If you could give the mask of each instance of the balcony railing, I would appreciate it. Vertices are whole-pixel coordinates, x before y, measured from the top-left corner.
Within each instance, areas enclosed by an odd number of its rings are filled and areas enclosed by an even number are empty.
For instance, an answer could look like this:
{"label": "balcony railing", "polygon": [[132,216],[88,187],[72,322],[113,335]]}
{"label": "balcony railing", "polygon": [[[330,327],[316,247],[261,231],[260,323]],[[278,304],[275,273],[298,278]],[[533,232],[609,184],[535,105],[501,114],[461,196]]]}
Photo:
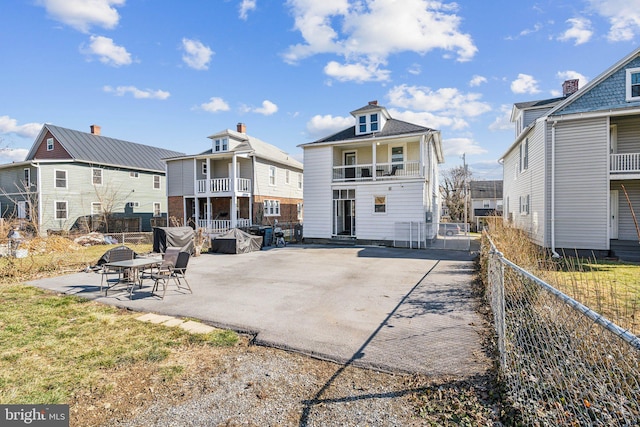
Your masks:
{"label": "balcony railing", "polygon": [[640,153],[629,153],[625,154],[610,154],[610,173],[640,173]]}
{"label": "balcony railing", "polygon": [[[209,193],[213,194],[218,193],[227,193],[231,191],[231,178],[214,178],[216,179],[202,180],[197,180],[197,190],[198,194],[202,194]],[[251,192],[251,179],[237,178],[236,179],[235,191],[244,193]]]}
{"label": "balcony railing", "polygon": [[[197,223],[198,227],[204,229],[206,233],[223,233],[231,229],[231,220],[198,220]],[[239,218],[237,221],[237,227],[247,227],[251,226],[251,221],[248,219]]]}
{"label": "balcony railing", "polygon": [[408,161],[406,162],[380,163],[372,164],[346,165],[333,167],[333,181],[373,181],[375,176],[375,180],[381,180],[410,177],[420,177],[420,161]]}

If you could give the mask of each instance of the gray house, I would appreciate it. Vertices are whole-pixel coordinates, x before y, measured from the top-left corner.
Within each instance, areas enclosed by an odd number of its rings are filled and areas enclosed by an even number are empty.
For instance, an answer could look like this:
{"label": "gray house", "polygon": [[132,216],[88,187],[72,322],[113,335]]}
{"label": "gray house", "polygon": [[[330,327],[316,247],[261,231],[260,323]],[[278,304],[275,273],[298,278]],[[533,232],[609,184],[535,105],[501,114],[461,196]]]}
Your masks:
{"label": "gray house", "polygon": [[101,136],[99,126],[93,125],[90,133],[45,124],[23,162],[0,165],[0,211],[4,219],[13,218],[33,224],[41,235],[49,231],[61,231],[73,228],[99,228],[97,222],[103,222],[102,228],[111,226],[110,231],[150,231],[153,218],[166,217],[167,205],[164,158],[183,154],[178,152]]}
{"label": "gray house", "polygon": [[516,139],[501,158],[504,168],[504,214],[506,219],[528,232],[534,242],[555,252],[561,249],[577,250],[604,256],[615,252],[615,248],[627,241],[637,245],[639,239],[632,211],[640,215],[640,48],[638,48],[579,90],[575,79],[563,83],[564,97],[515,104],[512,111],[512,120],[516,125]]}
{"label": "gray house", "polygon": [[469,182],[470,198],[470,216],[469,221],[476,230],[481,231],[485,223],[484,220],[488,217],[503,215],[503,184],[502,180],[485,180],[481,181],[475,180]]}

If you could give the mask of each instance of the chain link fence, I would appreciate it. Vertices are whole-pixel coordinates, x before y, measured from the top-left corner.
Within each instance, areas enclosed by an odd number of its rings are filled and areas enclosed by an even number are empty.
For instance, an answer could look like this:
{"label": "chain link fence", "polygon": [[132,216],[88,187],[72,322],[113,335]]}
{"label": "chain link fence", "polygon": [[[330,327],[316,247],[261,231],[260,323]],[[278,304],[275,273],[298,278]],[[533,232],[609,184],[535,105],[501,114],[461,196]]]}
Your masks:
{"label": "chain link fence", "polygon": [[591,310],[505,258],[486,235],[489,244],[483,243],[483,260],[486,264],[488,295],[493,311],[498,342],[501,372],[506,388],[507,400],[520,414],[525,425],[546,426],[634,426],[640,425],[640,339]]}

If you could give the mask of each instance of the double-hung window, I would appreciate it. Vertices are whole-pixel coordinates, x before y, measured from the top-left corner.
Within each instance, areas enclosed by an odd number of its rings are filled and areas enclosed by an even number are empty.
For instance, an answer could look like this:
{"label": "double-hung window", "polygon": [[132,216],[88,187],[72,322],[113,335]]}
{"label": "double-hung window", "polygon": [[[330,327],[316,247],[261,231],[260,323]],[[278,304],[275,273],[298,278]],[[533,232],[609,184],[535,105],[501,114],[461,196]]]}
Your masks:
{"label": "double-hung window", "polygon": [[103,170],[99,168],[93,168],[92,171],[92,184],[95,185],[102,185],[103,175]]}
{"label": "double-hung window", "polygon": [[529,214],[530,204],[529,206],[530,201],[530,197],[531,196],[528,195],[524,196],[520,196],[520,214],[523,215],[527,215]]}
{"label": "double-hung window", "polygon": [[359,116],[359,133],[366,133],[367,129],[366,118],[366,116]]}
{"label": "double-hung window", "polygon": [[46,143],[47,144],[46,147],[47,151],[53,151],[54,147],[54,139],[52,138],[47,138]]}
{"label": "double-hung window", "polygon": [[270,166],[269,167],[269,185],[275,186],[276,184],[276,167],[272,165]]}
{"label": "double-hung window", "polygon": [[30,185],[31,185],[30,172],[30,168],[25,168],[24,171],[24,183],[25,189],[29,189]]}
{"label": "double-hung window", "polygon": [[66,201],[55,201],[55,219],[60,220],[66,220],[68,217],[68,202]]}
{"label": "double-hung window", "polygon": [[378,115],[377,113],[375,114],[371,114],[370,117],[370,128],[371,132],[377,132],[379,128]]}
{"label": "double-hung window", "polygon": [[94,215],[101,215],[103,212],[102,208],[102,204],[99,202],[92,202],[91,205],[91,214]]}
{"label": "double-hung window", "polygon": [[161,177],[158,175],[154,175],[153,178],[153,189],[160,189],[161,187]]}
{"label": "double-hung window", "polygon": [[160,202],[154,202],[153,205],[153,216],[156,217],[160,217],[161,215],[161,206]]}
{"label": "double-hung window", "polygon": [[626,101],[640,101],[640,68],[631,68],[626,70]]}
{"label": "double-hung window", "polygon": [[55,177],[55,188],[67,188],[67,171],[65,170],[56,170],[54,171]]}
{"label": "double-hung window", "polygon": [[264,203],[264,215],[267,216],[280,216],[280,201],[278,200],[265,200]]}

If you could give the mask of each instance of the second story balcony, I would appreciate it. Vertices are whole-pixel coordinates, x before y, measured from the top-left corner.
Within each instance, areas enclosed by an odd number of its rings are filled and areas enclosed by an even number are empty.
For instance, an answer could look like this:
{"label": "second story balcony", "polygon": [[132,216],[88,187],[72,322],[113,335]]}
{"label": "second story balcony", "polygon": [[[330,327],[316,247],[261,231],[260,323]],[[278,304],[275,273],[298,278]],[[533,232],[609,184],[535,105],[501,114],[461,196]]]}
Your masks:
{"label": "second story balcony", "polygon": [[229,195],[234,192],[239,193],[251,193],[252,189],[251,180],[243,178],[236,178],[235,180],[231,178],[216,178],[212,179],[196,180],[196,193],[199,195],[213,195],[224,196]]}
{"label": "second story balcony", "polygon": [[371,181],[421,177],[420,161],[406,161],[404,162],[381,163],[371,164],[362,164],[335,166],[333,168],[333,182],[354,181]]}
{"label": "second story balcony", "polygon": [[625,153],[623,154],[610,154],[610,161],[609,168],[610,174],[615,176],[630,175],[640,176],[640,153]]}

